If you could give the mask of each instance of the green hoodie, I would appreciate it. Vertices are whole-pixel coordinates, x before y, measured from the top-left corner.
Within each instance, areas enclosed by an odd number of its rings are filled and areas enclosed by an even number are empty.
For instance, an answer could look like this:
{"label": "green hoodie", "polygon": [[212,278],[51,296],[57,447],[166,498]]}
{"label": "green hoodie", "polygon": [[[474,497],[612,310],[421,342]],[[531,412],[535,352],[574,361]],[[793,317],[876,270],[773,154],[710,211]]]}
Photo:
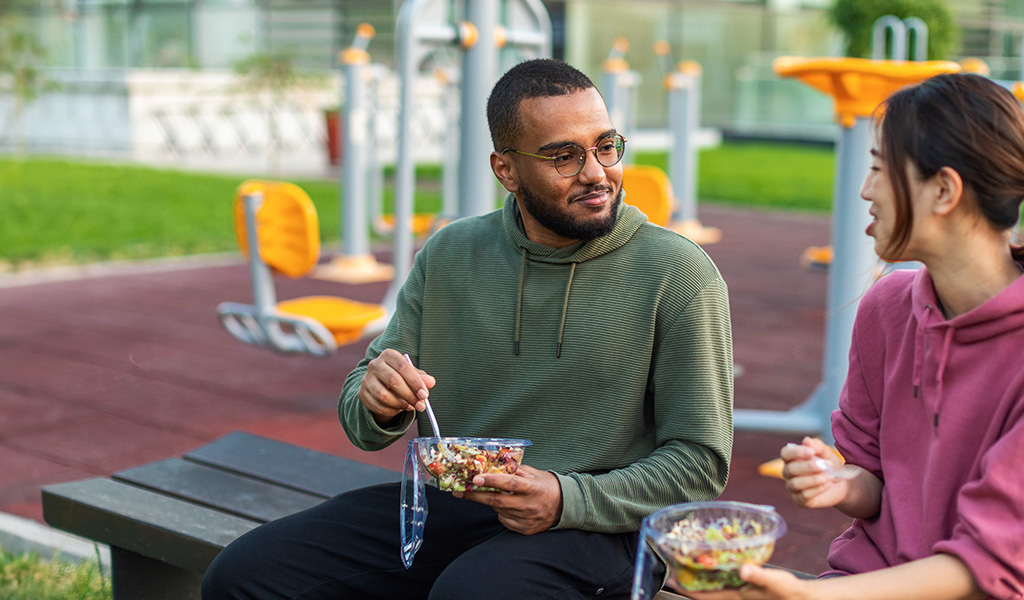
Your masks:
{"label": "green hoodie", "polygon": [[[563,491],[563,512],[557,527],[606,532],[636,531],[647,514],[670,504],[715,498],[725,486],[732,443],[732,344],[726,285],[709,257],[695,244],[672,231],[650,224],[637,208],[621,204],[615,229],[606,236],[557,249],[531,242],[525,235],[515,198],[509,195],[502,210],[453,222],[434,234],[416,256],[410,274],[398,296],[396,311],[385,331],[369,345],[366,357],[346,379],[339,404],[339,416],[348,437],[358,448],[380,450],[403,436],[417,415],[407,412],[393,430],[380,428],[356,396],[368,362],[389,347],[410,355],[416,365],[437,379],[429,398],[444,435],[531,439],[523,463],[557,474]],[[420,436],[432,436],[428,420],[420,413],[417,426]]]}

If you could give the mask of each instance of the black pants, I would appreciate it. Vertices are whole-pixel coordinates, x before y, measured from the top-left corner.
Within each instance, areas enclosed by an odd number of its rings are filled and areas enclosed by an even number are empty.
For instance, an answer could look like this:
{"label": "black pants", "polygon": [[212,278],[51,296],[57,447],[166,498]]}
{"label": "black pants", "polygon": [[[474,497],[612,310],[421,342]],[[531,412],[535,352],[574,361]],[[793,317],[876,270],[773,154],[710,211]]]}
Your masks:
{"label": "black pants", "polygon": [[627,598],[630,590],[637,533],[605,534],[575,530],[549,531],[527,537],[502,527],[492,508],[427,487],[429,510],[422,545],[411,568],[404,569],[399,554],[399,484],[388,484],[347,492],[310,509],[263,525],[237,539],[214,560],[203,581],[203,600],[280,599],[452,599],[526,600],[530,599]]}

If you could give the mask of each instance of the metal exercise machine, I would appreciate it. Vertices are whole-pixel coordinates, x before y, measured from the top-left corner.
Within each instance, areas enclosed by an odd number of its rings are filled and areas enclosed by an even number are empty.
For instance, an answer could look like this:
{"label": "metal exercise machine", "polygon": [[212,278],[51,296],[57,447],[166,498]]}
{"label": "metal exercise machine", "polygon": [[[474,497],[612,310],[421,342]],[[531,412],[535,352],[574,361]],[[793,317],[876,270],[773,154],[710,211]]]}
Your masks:
{"label": "metal exercise machine", "polygon": [[363,283],[392,280],[395,268],[378,262],[370,250],[368,208],[379,204],[382,188],[382,173],[377,154],[376,103],[377,85],[384,71],[383,66],[371,64],[367,47],[375,32],[371,25],[365,23],[358,25],[354,43],[337,55],[345,91],[345,99],[343,111],[342,164],[340,187],[341,205],[340,215],[341,251],[337,257],[313,270],[313,277],[346,283]]}
{"label": "metal exercise machine", "polygon": [[[883,15],[874,22],[872,28],[872,60],[882,60],[905,61],[907,57],[910,36],[913,35],[914,60],[920,62],[927,60],[928,29],[926,23],[918,17],[909,17],[903,20],[893,15]],[[833,258],[833,246],[813,246],[806,249],[801,259],[801,263],[809,267],[828,267]],[[887,47],[890,51],[887,57]]]}
{"label": "metal exercise machine", "polygon": [[[406,0],[400,9],[396,33],[397,37],[400,87],[395,203],[395,250],[393,261],[397,272],[383,302],[389,309],[393,309],[400,288],[411,267],[413,198],[415,182],[412,130],[415,83],[421,60],[431,49],[442,46],[461,49],[459,141],[457,217],[483,214],[494,209],[497,199],[496,186],[488,160],[492,150],[485,110],[487,97],[498,76],[499,66],[499,48],[512,49],[534,56],[550,56],[551,22],[547,12],[540,0],[464,0],[457,3],[438,0]],[[457,22],[453,4],[458,4],[462,20]]]}
{"label": "metal exercise machine", "polygon": [[668,94],[668,125],[672,140],[669,158],[669,172],[675,202],[671,220],[668,227],[699,244],[711,244],[721,240],[721,231],[717,228],[702,226],[698,216],[697,179],[697,145],[695,141],[700,125],[700,109],[702,69],[697,62],[684,60],[673,65],[670,45],[665,41],[659,41],[653,47],[663,71],[663,85]]}
{"label": "metal exercise machine", "polygon": [[822,380],[809,398],[794,408],[784,411],[737,409],[733,415],[736,429],[745,429],[818,434],[830,445],[833,441],[830,425],[830,415],[837,407],[840,392],[846,377],[851,335],[859,300],[873,281],[878,261],[871,239],[863,233],[870,221],[867,204],[860,198],[859,189],[870,165],[869,151],[872,143],[872,113],[879,103],[900,87],[919,82],[939,73],[960,71],[958,63],[942,61],[915,62],[856,59],[779,57],[772,67],[781,77],[793,77],[833,98],[836,118],[841,129],[836,148],[836,171],[833,196],[832,233],[833,260],[829,270]]}
{"label": "metal exercise machine", "polygon": [[[636,128],[637,91],[641,80],[640,74],[630,68],[624,56],[631,46],[626,38],[619,37],[614,40],[608,56],[602,64],[601,89],[611,122],[618,132],[628,139],[632,138]],[[623,159],[623,164],[634,164],[633,155],[627,152]]]}

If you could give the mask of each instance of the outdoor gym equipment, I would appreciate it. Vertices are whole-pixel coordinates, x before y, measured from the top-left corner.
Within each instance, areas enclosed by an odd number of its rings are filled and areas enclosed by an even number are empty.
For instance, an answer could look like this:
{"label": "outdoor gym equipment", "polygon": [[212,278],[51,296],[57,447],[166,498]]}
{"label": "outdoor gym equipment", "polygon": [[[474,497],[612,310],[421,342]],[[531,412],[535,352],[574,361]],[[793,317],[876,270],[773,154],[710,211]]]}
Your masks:
{"label": "outdoor gym equipment", "polygon": [[[498,75],[499,61],[498,48],[512,48],[539,56],[550,56],[551,25],[549,16],[540,0],[506,0],[499,5],[498,0],[461,0],[463,21],[455,23],[452,2],[437,0],[406,0],[401,7],[396,28],[400,84],[395,200],[394,253],[395,277],[383,303],[391,310],[395,305],[398,292],[411,267],[413,196],[415,182],[412,129],[415,80],[422,59],[433,47],[456,47],[462,50],[460,81],[461,105],[459,124],[458,197],[458,217],[483,214],[494,210],[496,198],[494,178],[489,165],[489,156],[492,150],[485,112],[487,97]],[[499,25],[499,16],[504,17],[506,25]]]}
{"label": "outdoor gym equipment", "polygon": [[216,307],[221,323],[235,338],[245,343],[287,353],[306,353],[321,356],[331,355],[340,346],[382,331],[389,316],[383,305],[360,302],[332,296],[309,296],[277,302],[273,274],[277,273],[291,277],[302,277],[316,265],[320,251],[319,225],[316,210],[308,195],[300,188],[291,183],[251,180],[241,184],[236,193],[234,215],[236,237],[241,250],[248,260],[252,282],[253,304],[222,302]]}
{"label": "outdoor gym equipment", "polygon": [[[430,56],[438,65],[432,72],[441,86],[444,132],[442,159],[442,184],[441,188],[443,203],[440,213],[417,213],[413,215],[412,230],[416,235],[428,235],[455,217],[458,212],[457,200],[458,194],[459,128],[460,109],[459,104],[459,69],[452,64],[445,48],[440,48]],[[390,235],[394,228],[394,214],[382,214],[382,196],[378,193],[371,202],[373,228],[379,235]]]}
{"label": "outdoor gym equipment", "polygon": [[348,283],[362,283],[391,280],[394,276],[394,267],[377,262],[369,247],[369,221],[367,211],[372,193],[375,199],[381,193],[380,170],[377,157],[375,111],[374,101],[382,67],[371,64],[367,47],[375,32],[371,25],[364,23],[358,26],[355,39],[352,45],[339,53],[338,59],[345,88],[343,148],[343,161],[340,191],[341,195],[341,253],[330,262],[317,268],[312,275],[317,278]]}
{"label": "outdoor gym equipment", "polygon": [[661,169],[657,167],[644,165],[625,165],[622,169],[622,188],[628,191],[627,199],[629,204],[637,208],[647,216],[649,222],[663,227],[667,226],[671,217],[672,203],[672,194],[671,185],[667,174]]}
{"label": "outdoor gym equipment", "polygon": [[[641,80],[640,73],[630,69],[624,57],[630,45],[626,38],[619,37],[614,40],[608,56],[602,64],[602,81],[601,88],[612,125],[628,140],[632,137],[635,130],[635,115],[637,103],[637,91]],[[633,164],[632,154],[627,152],[623,159],[623,164]]]}
{"label": "outdoor gym equipment", "polygon": [[694,140],[699,129],[702,68],[694,61],[680,61],[673,66],[670,47],[667,41],[659,41],[653,46],[663,73],[663,84],[668,93],[668,125],[672,140],[669,156],[669,173],[675,201],[669,228],[687,237],[698,244],[710,244],[721,240],[721,232],[718,228],[704,227],[698,218],[697,181],[697,146]]}
{"label": "outdoor gym equipment", "polygon": [[779,57],[773,65],[775,72],[782,77],[793,77],[833,98],[836,118],[841,130],[837,145],[832,221],[833,262],[829,270],[822,380],[809,398],[788,411],[737,409],[733,415],[736,429],[747,429],[815,433],[831,444],[830,414],[837,408],[840,391],[845,380],[853,324],[860,298],[870,286],[878,259],[873,250],[873,242],[864,232],[870,221],[867,204],[860,199],[859,188],[869,169],[872,138],[872,112],[887,96],[903,86],[919,82],[939,73],[960,71],[958,63],[944,61],[914,62],[856,59]]}
{"label": "outdoor gym equipment", "polygon": [[[914,60],[918,62],[927,60],[928,30],[927,24],[921,19],[917,17],[909,17],[902,20],[893,15],[884,15],[874,22],[872,28],[872,59],[881,60],[886,59],[886,40],[890,41],[892,50],[891,55],[891,60],[906,60],[908,52],[908,40],[912,34],[914,38]],[[888,31],[889,37],[885,36]]]}
{"label": "outdoor gym equipment", "polygon": [[[917,17],[900,18],[893,15],[883,15],[874,22],[872,28],[872,60],[886,60],[887,41],[891,52],[889,58],[894,61],[904,61],[907,57],[908,42],[912,34],[914,41],[914,61],[923,62],[927,59],[928,28],[925,22]],[[834,252],[832,246],[813,246],[806,249],[801,258],[801,264],[807,267],[827,267],[833,262]]]}

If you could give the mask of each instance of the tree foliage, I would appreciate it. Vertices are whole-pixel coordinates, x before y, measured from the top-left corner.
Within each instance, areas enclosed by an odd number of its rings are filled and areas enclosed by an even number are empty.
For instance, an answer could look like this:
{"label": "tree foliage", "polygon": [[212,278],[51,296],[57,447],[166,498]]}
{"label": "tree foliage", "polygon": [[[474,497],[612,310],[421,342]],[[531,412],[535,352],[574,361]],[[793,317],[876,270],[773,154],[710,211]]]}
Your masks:
{"label": "tree foliage", "polygon": [[17,147],[19,152],[24,152],[24,135],[22,129],[22,121],[25,107],[36,99],[42,92],[55,89],[57,85],[46,77],[43,68],[47,52],[35,35],[24,31],[0,26],[0,93],[9,92],[14,95],[14,121],[17,134]]}
{"label": "tree foliage", "polygon": [[886,15],[893,15],[903,19],[910,17],[917,17],[923,20],[928,28],[928,60],[949,59],[958,42],[959,32],[947,3],[942,0],[834,0],[827,13],[829,21],[843,33],[846,39],[846,56],[870,58],[872,44],[872,26],[879,17]]}
{"label": "tree foliage", "polygon": [[292,93],[327,86],[328,78],[323,74],[302,72],[296,66],[294,59],[288,53],[257,53],[235,63],[234,68],[239,78],[235,91],[252,95],[265,104],[268,128],[268,168],[274,176],[280,176],[280,157],[282,140],[277,114]]}

